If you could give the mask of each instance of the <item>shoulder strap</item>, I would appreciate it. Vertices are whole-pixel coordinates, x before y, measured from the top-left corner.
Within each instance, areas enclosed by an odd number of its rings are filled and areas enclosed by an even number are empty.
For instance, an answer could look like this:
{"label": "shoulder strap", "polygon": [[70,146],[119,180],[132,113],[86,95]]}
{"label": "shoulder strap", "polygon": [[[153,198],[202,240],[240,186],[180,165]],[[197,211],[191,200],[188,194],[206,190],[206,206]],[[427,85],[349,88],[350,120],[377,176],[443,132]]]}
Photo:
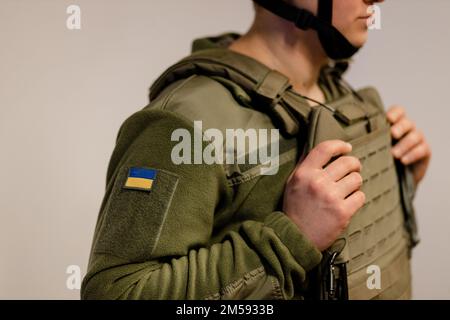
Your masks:
{"label": "shoulder strap", "polygon": [[304,99],[291,90],[291,86],[287,77],[276,71],[268,68],[254,59],[226,49],[210,49],[197,52],[175,64],[160,76],[152,86],[150,90],[150,101],[154,100],[162,91],[165,87],[174,82],[188,77],[195,74],[211,77],[216,76],[222,77],[230,80],[242,87],[252,99],[258,107],[262,108],[262,110],[275,116],[279,122],[281,128],[287,135],[294,136],[299,132],[301,122],[307,123],[312,109]]}

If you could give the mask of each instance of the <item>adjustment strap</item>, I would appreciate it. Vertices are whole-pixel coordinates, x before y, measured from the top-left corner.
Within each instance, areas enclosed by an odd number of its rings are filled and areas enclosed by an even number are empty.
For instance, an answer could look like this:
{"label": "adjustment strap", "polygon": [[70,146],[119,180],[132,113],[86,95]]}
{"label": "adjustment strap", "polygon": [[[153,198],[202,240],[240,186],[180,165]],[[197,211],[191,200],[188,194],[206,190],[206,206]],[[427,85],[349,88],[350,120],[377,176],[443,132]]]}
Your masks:
{"label": "adjustment strap", "polygon": [[333,0],[319,0],[318,11],[318,17],[323,20],[331,24],[332,22],[332,16],[333,4]]}
{"label": "adjustment strap", "polygon": [[291,86],[287,77],[280,73],[274,70],[270,70],[259,83],[256,84],[254,91],[259,101],[261,101],[262,105],[271,110],[268,111],[275,115],[280,123],[283,127],[283,131],[290,136],[294,136],[298,134],[300,125],[296,118],[284,104],[282,100],[288,90]]}
{"label": "adjustment strap", "polygon": [[278,16],[292,22],[299,28],[305,30],[312,28],[317,29],[319,25],[319,21],[320,19],[310,12],[310,11],[293,6],[283,1],[275,0],[253,0],[254,2]]}
{"label": "adjustment strap", "polygon": [[289,79],[285,76],[277,71],[273,70],[268,71],[263,80],[256,84],[255,93],[263,99],[265,99],[268,104],[273,106],[279,102],[281,98],[285,91],[291,87],[289,83]]}

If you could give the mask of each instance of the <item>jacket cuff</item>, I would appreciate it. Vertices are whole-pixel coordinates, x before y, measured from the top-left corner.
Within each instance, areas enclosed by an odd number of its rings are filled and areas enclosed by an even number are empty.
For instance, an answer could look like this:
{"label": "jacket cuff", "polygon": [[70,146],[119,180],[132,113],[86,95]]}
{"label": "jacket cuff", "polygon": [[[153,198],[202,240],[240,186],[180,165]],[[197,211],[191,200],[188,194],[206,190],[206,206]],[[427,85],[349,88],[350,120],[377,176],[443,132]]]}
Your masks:
{"label": "jacket cuff", "polygon": [[322,255],[318,248],[311,242],[285,214],[284,212],[278,211],[272,213],[264,220],[264,224],[274,230],[276,234],[283,243],[289,250],[298,263],[308,272],[318,265],[322,259]]}

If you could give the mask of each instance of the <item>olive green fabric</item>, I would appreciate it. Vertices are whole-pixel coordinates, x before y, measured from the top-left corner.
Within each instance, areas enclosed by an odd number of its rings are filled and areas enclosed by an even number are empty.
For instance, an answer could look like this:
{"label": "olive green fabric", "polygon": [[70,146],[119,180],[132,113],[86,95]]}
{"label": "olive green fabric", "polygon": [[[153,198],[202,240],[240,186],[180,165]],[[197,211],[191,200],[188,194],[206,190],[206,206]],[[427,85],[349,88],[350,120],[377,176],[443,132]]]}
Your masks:
{"label": "olive green fabric", "polygon": [[[230,184],[222,167],[218,165],[174,165],[170,158],[173,145],[170,141],[171,133],[177,128],[185,128],[193,132],[192,124],[176,113],[168,110],[155,110],[150,108],[139,112],[126,121],[122,127],[109,169],[110,176],[96,231],[88,273],[83,283],[82,298],[199,299],[221,295],[225,297],[290,298],[305,278],[305,273],[320,261],[320,253],[297,230],[294,224],[272,205],[282,195],[278,194],[282,181],[274,193],[265,194],[266,201],[260,197],[253,200],[253,205],[247,204],[247,208],[239,208],[245,198],[252,197],[251,192],[257,181],[243,182],[237,187]],[[124,189],[123,184],[129,166],[149,167],[158,169],[158,175],[151,193]],[[284,165],[279,172],[286,177],[292,168]],[[228,289],[238,282],[236,289]]]}
{"label": "olive green fabric", "polygon": [[[390,126],[386,118],[383,106],[376,90],[372,88],[366,88],[354,94],[350,94],[330,103],[325,107],[319,106],[313,110],[309,125],[307,152],[324,141],[337,138],[351,143],[353,147],[351,154],[361,160],[362,168],[361,173],[363,180],[362,190],[366,196],[366,203],[352,218],[346,230],[333,246],[327,250],[332,257],[334,252],[339,252],[335,264],[345,263],[349,299],[361,300],[376,299],[402,299],[409,298],[408,294],[411,290],[410,263],[408,255],[410,246],[408,233],[405,227],[405,213],[402,208],[400,187],[394,159],[391,153],[392,140]],[[381,288],[369,288],[367,285],[368,273],[372,265],[380,269]],[[328,267],[325,262],[323,267],[326,271]],[[327,292],[322,292],[323,296],[327,298]],[[345,246],[341,246],[343,238]]]}
{"label": "olive green fabric", "polygon": [[[247,57],[229,51],[225,47],[239,35],[228,34],[223,36],[195,41],[193,45],[194,54],[167,70],[152,86],[149,105],[126,120],[120,129],[107,172],[107,184],[95,231],[87,274],[83,281],[81,295],[82,299],[303,299],[309,289],[309,273],[322,262],[322,254],[282,212],[282,199],[286,181],[303,153],[307,141],[311,110],[307,102],[292,89],[284,76]],[[260,175],[261,164],[189,164],[175,165],[170,155],[177,142],[171,140],[172,132],[183,127],[194,137],[194,121],[202,121],[202,131],[213,128],[223,132],[227,129],[281,129],[279,169],[276,175]],[[130,167],[153,168],[158,172],[150,192],[123,188]],[[344,86],[340,86],[323,73],[320,84],[330,102],[351,91]],[[341,108],[337,113],[342,121],[351,124],[365,118],[356,109]]]}
{"label": "olive green fabric", "polygon": [[[280,211],[284,184],[294,167],[298,155],[296,139],[284,140],[280,143],[280,167],[277,176],[260,176],[256,167],[217,165],[174,165],[170,157],[172,149],[176,143],[170,140],[173,130],[184,128],[194,135],[193,120],[202,120],[205,128],[244,128],[275,128],[269,116],[241,105],[222,81],[200,76],[193,76],[171,83],[145,108],[130,117],[121,127],[108,169],[106,190],[95,231],[88,271],[82,285],[81,298],[86,299],[281,299],[300,298],[307,272],[320,263],[321,254],[298,230],[296,226]],[[158,174],[151,192],[123,189],[129,167],[141,167],[157,169]]]}

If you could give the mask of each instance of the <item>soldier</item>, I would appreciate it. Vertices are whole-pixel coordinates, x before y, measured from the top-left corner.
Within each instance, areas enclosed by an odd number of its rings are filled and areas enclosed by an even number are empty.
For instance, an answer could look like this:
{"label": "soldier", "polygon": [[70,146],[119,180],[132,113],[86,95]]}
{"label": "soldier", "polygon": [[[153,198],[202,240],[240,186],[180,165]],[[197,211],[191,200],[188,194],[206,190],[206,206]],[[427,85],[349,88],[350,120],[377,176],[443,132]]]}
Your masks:
{"label": "soldier", "polygon": [[[358,0],[255,0],[255,21],[246,35],[229,34],[197,40],[193,45],[193,54],[167,70],[151,87],[149,106],[131,116],[121,126],[108,168],[106,192],[97,222],[87,274],[83,282],[81,297],[87,299],[407,299],[411,296],[410,252],[417,239],[412,201],[418,184],[425,175],[431,155],[430,149],[423,135],[400,107],[393,107],[386,114],[375,89],[353,90],[341,78],[349,60],[366,41],[369,6],[378,1]],[[196,136],[195,121],[202,121],[201,147],[210,146],[207,132],[224,133],[226,129],[280,129],[278,167],[276,174],[261,175],[262,163],[206,163],[185,149],[196,161],[180,164],[172,159],[178,130]],[[368,267],[374,265],[381,270],[381,284],[374,290],[366,285]],[[216,154],[231,152],[214,143]]]}

